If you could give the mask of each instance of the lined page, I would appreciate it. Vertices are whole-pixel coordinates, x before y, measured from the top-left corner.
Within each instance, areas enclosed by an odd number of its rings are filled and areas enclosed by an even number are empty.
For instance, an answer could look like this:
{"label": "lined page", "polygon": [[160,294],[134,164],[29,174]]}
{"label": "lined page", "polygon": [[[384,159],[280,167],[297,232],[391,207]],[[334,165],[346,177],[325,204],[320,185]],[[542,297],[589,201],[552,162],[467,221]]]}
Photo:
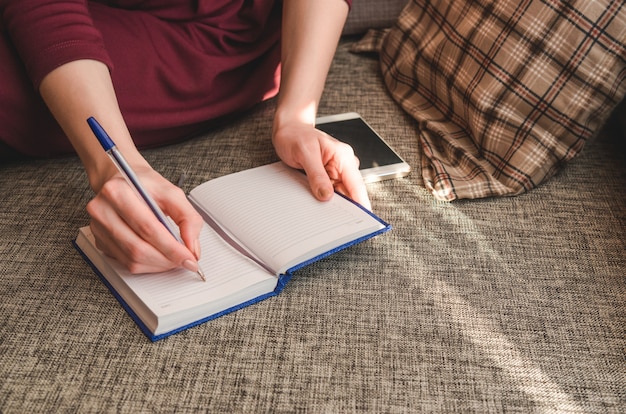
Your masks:
{"label": "lined page", "polygon": [[[236,251],[213,232],[206,224],[201,233],[200,240],[202,252],[200,263],[205,272],[206,282],[202,282],[196,273],[181,268],[161,273],[133,275],[117,261],[107,257],[102,258],[117,275],[161,321],[166,320],[169,316],[178,314],[177,320],[187,320],[191,322],[203,316],[207,316],[238,304],[243,300],[248,300],[245,290],[259,284],[275,286],[277,278],[253,262]],[[88,227],[80,229],[95,249],[95,241]],[[266,287],[263,292],[253,292],[253,298],[274,289]],[[216,303],[216,309],[211,303]]]}
{"label": "lined page", "polygon": [[380,222],[352,203],[336,194],[330,201],[322,202],[314,198],[304,175],[279,162],[221,177],[203,184],[191,191],[190,196],[200,204],[214,220],[236,237],[240,242],[278,273],[328,250],[384,227]]}

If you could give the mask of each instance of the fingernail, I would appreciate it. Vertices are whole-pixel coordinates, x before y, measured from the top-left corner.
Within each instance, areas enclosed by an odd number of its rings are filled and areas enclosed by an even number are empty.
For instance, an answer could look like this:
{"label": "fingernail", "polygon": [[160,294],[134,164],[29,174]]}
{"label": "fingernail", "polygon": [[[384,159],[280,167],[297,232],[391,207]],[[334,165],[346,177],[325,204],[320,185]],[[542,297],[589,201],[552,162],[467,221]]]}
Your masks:
{"label": "fingernail", "polygon": [[183,261],[182,265],[184,268],[193,272],[197,272],[198,270],[198,263],[189,259],[185,259],[187,260]]}
{"label": "fingernail", "polygon": [[319,198],[324,199],[325,199],[330,196],[330,192],[326,189],[324,188],[320,188],[318,191]]}

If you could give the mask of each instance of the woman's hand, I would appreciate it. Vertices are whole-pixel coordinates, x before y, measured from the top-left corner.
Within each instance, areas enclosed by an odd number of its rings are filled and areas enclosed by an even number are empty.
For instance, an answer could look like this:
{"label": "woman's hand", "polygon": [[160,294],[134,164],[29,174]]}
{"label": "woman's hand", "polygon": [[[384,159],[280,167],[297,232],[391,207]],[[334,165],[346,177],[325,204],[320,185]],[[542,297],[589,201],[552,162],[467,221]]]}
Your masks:
{"label": "woman's hand", "polygon": [[190,204],[182,190],[165,179],[151,168],[134,169],[142,183],[166,215],[170,216],[179,227],[181,236],[186,245],[179,243],[156,217],[147,205],[136,193],[120,174],[116,174],[104,182],[94,199],[88,203],[87,210],[91,217],[90,226],[97,242],[97,247],[108,255],[117,259],[133,273],[157,272],[182,267],[194,272],[198,270],[197,260],[200,256],[199,233],[203,222],[201,217]]}
{"label": "woman's hand", "polygon": [[[91,226],[98,248],[123,263],[132,273],[158,272],[182,266],[192,271],[197,271],[200,250],[198,238],[203,222],[182,191],[153,170],[148,163],[136,149],[118,106],[109,70],[103,63],[92,60],[79,60],[67,63],[53,70],[41,82],[40,91],[44,100],[72,143],[83,163],[91,186],[97,196],[87,204],[87,210],[91,217]],[[176,240],[119,173],[93,134],[87,123],[87,119],[92,116],[97,118],[110,135],[147,190],[166,215],[170,216],[179,227],[184,246]]]}
{"label": "woman's hand", "polygon": [[314,127],[317,110],[327,75],[348,11],[348,4],[343,0],[311,0],[307,1],[292,0],[283,2],[283,18],[281,58],[281,84],[276,113],[274,119],[272,140],[278,156],[289,166],[302,169],[306,172],[313,193],[319,200],[327,200],[332,196],[334,188],[369,209],[370,204],[364,184],[358,168],[358,162],[351,147],[333,138]]}
{"label": "woman's hand", "polygon": [[295,121],[287,124],[279,125],[275,122],[272,139],[277,154],[286,164],[294,168],[302,169],[306,172],[311,189],[315,197],[320,200],[329,200],[335,190],[351,198],[370,210],[371,206],[363,180],[359,170],[359,162],[350,146],[317,129],[312,125],[302,122]]}

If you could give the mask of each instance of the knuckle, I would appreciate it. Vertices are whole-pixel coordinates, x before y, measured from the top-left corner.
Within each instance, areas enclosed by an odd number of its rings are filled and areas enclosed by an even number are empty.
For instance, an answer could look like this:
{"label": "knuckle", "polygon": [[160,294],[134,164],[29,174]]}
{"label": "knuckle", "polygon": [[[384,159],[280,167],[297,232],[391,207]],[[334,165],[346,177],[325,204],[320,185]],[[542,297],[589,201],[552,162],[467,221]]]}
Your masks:
{"label": "knuckle", "polygon": [[98,210],[98,202],[95,198],[91,200],[86,204],[86,210],[91,217],[93,217],[97,214]]}
{"label": "knuckle", "polygon": [[137,273],[142,267],[142,263],[147,263],[147,253],[145,249],[140,246],[136,245],[126,246],[126,252],[128,259],[126,264],[129,269],[133,273]]}
{"label": "knuckle", "polygon": [[132,262],[127,264],[126,265],[126,266],[131,274],[139,274],[144,272],[143,267],[137,263]]}
{"label": "knuckle", "polygon": [[102,196],[108,199],[116,199],[121,194],[122,188],[119,184],[119,180],[113,179],[105,182],[101,188],[99,192]]}
{"label": "knuckle", "polygon": [[172,197],[173,198],[183,198],[185,197],[185,193],[182,189],[182,188],[175,186],[169,186],[168,189],[168,196]]}
{"label": "knuckle", "polygon": [[341,155],[347,157],[345,158],[350,158],[355,156],[354,149],[349,144],[341,142],[339,146],[339,151]]}
{"label": "knuckle", "polygon": [[155,238],[157,233],[157,229],[155,227],[156,224],[160,225],[162,224],[153,222],[157,220],[156,217],[148,216],[146,220],[137,220],[133,227],[135,231],[142,239],[147,240],[151,240]]}

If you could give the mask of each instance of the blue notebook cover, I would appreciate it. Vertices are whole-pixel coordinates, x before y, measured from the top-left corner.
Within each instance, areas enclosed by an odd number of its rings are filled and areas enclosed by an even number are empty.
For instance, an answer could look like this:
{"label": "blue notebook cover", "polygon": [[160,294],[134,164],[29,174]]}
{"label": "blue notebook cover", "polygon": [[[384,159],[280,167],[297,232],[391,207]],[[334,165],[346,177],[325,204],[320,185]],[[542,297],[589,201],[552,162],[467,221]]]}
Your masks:
{"label": "blue notebook cover", "polygon": [[107,279],[93,263],[84,253],[74,240],[73,245],[112,294],[119,302],[123,308],[134,321],[150,341],[155,342],[162,339],[217,318],[279,294],[284,288],[287,282],[291,278],[291,274],[281,275],[278,282],[276,289],[272,292],[259,296],[253,299],[232,307],[211,315],[205,317],[188,324],[167,332],[155,336],[152,331],[148,328]]}

